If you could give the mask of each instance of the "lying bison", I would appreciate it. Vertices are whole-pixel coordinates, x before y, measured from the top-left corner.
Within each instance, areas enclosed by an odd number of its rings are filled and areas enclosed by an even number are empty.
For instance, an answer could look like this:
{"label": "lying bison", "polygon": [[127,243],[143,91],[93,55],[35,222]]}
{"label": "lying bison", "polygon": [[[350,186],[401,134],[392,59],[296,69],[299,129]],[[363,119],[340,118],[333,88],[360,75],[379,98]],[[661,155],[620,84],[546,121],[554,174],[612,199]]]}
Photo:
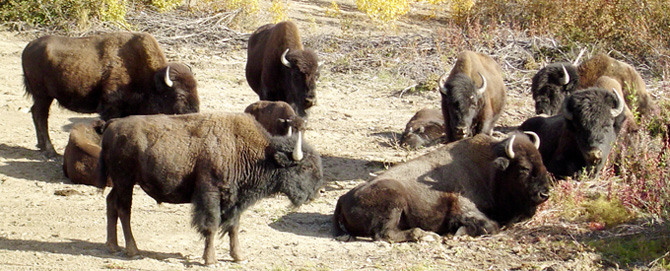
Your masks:
{"label": "lying bison", "polygon": [[48,118],[50,106],[55,98],[61,106],[73,111],[83,113],[99,113],[103,120],[137,114],[176,114],[198,112],[199,104],[195,80],[189,68],[183,64],[168,63],[156,40],[148,34],[136,33],[111,33],[79,38],[74,38],[55,36],[44,36],[29,43],[23,51],[22,60],[26,93],[33,98],[34,103],[31,109],[38,142],[37,147],[49,157],[56,155],[48,133]]}
{"label": "lying bison", "polygon": [[532,78],[531,91],[533,99],[535,102],[535,109],[537,115],[542,114],[550,116],[557,114],[565,97],[576,90],[579,78],[577,70],[572,64],[559,62],[550,64],[538,71]]}
{"label": "lying bison", "polygon": [[445,123],[447,140],[451,142],[480,133],[491,135],[496,121],[499,117],[505,104],[505,87],[502,77],[502,71],[500,67],[490,56],[470,51],[464,51],[458,55],[457,61],[448,76],[443,75],[438,82],[442,98],[442,109]]}
{"label": "lying bison", "polygon": [[316,81],[319,76],[319,64],[317,56],[312,50],[304,49],[296,25],[289,21],[273,24],[269,24],[259,27],[250,37],[248,43],[248,57],[245,70],[248,84],[258,95],[261,100],[284,101],[291,105],[301,118],[307,116],[306,110],[316,104]]}
{"label": "lying bison", "polygon": [[551,117],[535,117],[527,120],[520,125],[519,129],[537,133],[541,140],[540,152],[544,163],[549,171],[558,177],[575,177],[585,168],[598,172],[603,166],[616,139],[625,117],[623,113],[624,109],[624,102],[619,93],[598,88],[590,88],[584,90],[580,90],[569,96],[564,100],[561,113]]}
{"label": "lying bison", "polygon": [[107,245],[112,252],[120,250],[117,241],[117,220],[120,219],[124,232],[127,255],[133,256],[139,253],[131,231],[130,221],[133,188],[136,183],[150,196],[160,203],[193,203],[192,224],[205,239],[204,260],[207,265],[216,264],[215,247],[215,235],[218,230],[230,236],[230,254],[235,261],[243,260],[238,241],[240,215],[247,208],[262,198],[275,193],[284,193],[296,207],[314,198],[323,184],[321,159],[318,153],[302,141],[301,131],[294,137],[272,137],[249,114],[188,114],[174,115],[132,116],[111,121],[104,131],[99,166],[99,187],[103,187],[106,179],[111,178],[113,186],[107,198]]}
{"label": "lying bison", "polygon": [[[100,120],[89,123],[78,123],[73,126],[69,135],[69,139],[64,152],[63,159],[63,169],[64,175],[76,184],[96,185],[97,181],[96,169],[100,153],[101,148],[100,144],[102,131],[105,122]],[[111,181],[106,184],[111,187]]]}
{"label": "lying bison", "polygon": [[624,99],[629,99],[633,97],[637,100],[637,104],[631,104],[631,100],[626,101],[629,106],[636,108],[641,114],[645,115],[658,113],[659,110],[646,88],[645,82],[637,71],[629,64],[619,61],[601,53],[581,63],[578,68],[579,78],[579,88],[586,88],[595,86],[598,79],[602,76],[608,76],[616,80],[622,88]]}
{"label": "lying bison", "polygon": [[522,133],[516,133],[501,142],[483,134],[451,143],[425,155],[391,168],[371,181],[356,187],[339,198],[333,217],[334,232],[339,240],[359,236],[392,242],[417,241],[432,232],[442,235],[449,233],[476,235],[499,232],[499,226],[516,222],[533,216],[538,205],[547,200],[551,179],[543,164],[537,148],[540,143],[536,135],[532,134],[531,139]]}
{"label": "lying bison", "polygon": [[250,114],[272,135],[288,136],[292,136],[293,132],[301,131],[305,132],[305,120],[297,115],[290,105],[282,101],[258,101],[248,106],[243,112]]}
{"label": "lying bison", "polygon": [[415,149],[422,147],[432,146],[433,145],[445,141],[445,130],[444,119],[441,111],[439,110],[427,108],[423,108],[414,115],[407,124],[405,129],[401,137],[400,144]]}

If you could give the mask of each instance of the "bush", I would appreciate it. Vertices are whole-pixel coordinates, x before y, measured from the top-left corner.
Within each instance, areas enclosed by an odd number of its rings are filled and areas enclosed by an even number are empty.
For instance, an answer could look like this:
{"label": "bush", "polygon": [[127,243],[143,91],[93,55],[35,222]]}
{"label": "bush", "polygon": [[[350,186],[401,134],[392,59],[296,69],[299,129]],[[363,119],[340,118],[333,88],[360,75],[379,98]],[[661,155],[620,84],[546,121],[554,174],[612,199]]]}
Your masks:
{"label": "bush", "polygon": [[100,1],[90,0],[61,0],[45,1],[23,0],[8,0],[0,3],[0,21],[22,21],[31,25],[52,26],[58,28],[69,29],[72,25],[82,28],[87,26],[90,19],[96,18],[105,21],[116,21],[124,23],[126,13],[125,0],[120,1],[114,0],[104,0]]}

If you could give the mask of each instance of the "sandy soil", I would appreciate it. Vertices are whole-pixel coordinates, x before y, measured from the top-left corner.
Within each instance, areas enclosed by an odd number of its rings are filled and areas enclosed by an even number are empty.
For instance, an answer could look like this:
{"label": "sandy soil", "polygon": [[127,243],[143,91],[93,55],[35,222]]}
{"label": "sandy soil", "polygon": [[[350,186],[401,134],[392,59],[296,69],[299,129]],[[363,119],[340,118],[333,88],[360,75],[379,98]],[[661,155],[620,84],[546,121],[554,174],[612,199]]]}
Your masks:
{"label": "sandy soil", "polygon": [[[531,220],[494,236],[454,239],[450,237],[432,242],[391,244],[366,240],[345,243],[334,240],[330,232],[330,218],[338,197],[376,172],[393,163],[400,162],[430,150],[408,151],[395,147],[396,139],[413,113],[426,106],[439,107],[439,95],[435,92],[399,96],[396,79],[371,74],[334,73],[324,68],[318,88],[318,105],[311,111],[306,140],[322,154],[327,185],[325,194],[316,201],[294,210],[285,196],[274,196],[263,200],[242,214],[240,244],[249,261],[235,264],[228,254],[228,236],[220,238],[217,244],[218,268],[252,270],[349,270],[353,269],[410,270],[483,270],[590,270],[603,268],[601,256],[574,240],[575,236],[585,233],[568,225],[543,226],[539,221]],[[204,242],[190,226],[190,205],[158,205],[137,186],[134,195],[132,227],[142,256],[130,260],[121,254],[110,254],[105,247],[105,194],[92,187],[71,184],[62,174],[61,159],[47,160],[35,149],[36,140],[30,112],[31,100],[24,95],[20,57],[23,47],[34,37],[4,31],[0,33],[0,133],[0,270],[86,270],[109,269],[156,270],[206,269],[201,258]],[[169,57],[192,65],[198,79],[202,112],[240,112],[257,98],[244,79],[245,48],[216,52],[205,48],[183,46],[165,49]],[[96,115],[78,114],[53,105],[49,120],[51,137],[58,153],[63,153],[69,131],[74,123],[92,121]],[[295,16],[304,34],[340,30],[333,18],[321,17],[317,20]],[[292,0],[292,13],[323,14],[325,6]],[[530,105],[530,97],[514,92],[514,103]],[[519,115],[531,114],[531,107],[514,110]],[[419,24],[413,31],[429,31]],[[511,122],[507,113],[501,122]],[[323,28],[312,27],[322,22]]]}

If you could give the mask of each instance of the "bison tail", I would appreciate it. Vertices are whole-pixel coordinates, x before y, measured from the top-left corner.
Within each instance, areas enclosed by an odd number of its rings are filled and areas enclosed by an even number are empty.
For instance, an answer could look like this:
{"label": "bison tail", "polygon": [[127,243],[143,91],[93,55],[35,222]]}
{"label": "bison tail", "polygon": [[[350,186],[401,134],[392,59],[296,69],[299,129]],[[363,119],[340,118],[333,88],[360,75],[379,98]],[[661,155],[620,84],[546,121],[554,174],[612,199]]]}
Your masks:
{"label": "bison tail", "polygon": [[98,188],[99,188],[101,193],[103,193],[107,185],[107,181],[109,177],[108,178],[107,170],[104,159],[104,149],[100,151],[100,153],[97,165],[96,167],[97,177],[94,185]]}

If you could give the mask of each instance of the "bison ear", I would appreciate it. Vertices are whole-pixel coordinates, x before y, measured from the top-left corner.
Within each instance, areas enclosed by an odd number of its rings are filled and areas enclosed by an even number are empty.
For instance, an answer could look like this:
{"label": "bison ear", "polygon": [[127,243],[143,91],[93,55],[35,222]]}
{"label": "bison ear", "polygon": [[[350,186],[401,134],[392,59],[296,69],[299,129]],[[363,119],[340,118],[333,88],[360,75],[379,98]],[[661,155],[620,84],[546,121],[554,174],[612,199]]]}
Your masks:
{"label": "bison ear", "polygon": [[504,157],[497,157],[493,162],[495,168],[501,171],[505,171],[508,167],[510,163],[510,161],[508,158]]}

